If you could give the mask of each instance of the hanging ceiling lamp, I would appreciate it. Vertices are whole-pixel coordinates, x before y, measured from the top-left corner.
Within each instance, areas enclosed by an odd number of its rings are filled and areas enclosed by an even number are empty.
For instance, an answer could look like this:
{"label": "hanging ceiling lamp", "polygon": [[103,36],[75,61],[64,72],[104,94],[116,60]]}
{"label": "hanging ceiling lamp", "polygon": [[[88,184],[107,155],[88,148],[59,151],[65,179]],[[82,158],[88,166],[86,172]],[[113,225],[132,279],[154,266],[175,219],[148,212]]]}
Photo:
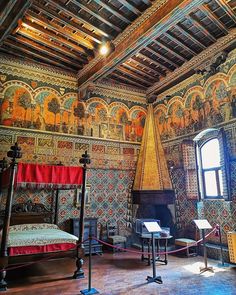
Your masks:
{"label": "hanging ceiling lamp", "polygon": [[111,52],[113,52],[115,48],[113,43],[111,41],[107,41],[105,42],[104,42],[100,45],[98,50],[100,55],[106,57],[104,56],[108,56]]}

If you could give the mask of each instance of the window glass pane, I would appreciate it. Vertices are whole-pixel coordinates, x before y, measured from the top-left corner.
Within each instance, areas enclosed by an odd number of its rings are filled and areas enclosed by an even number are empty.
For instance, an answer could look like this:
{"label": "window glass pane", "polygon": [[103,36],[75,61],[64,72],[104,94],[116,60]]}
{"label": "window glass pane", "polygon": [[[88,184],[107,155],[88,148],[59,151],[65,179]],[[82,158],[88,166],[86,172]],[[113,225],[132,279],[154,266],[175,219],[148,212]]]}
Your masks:
{"label": "window glass pane", "polygon": [[206,196],[210,197],[214,197],[218,196],[217,190],[217,186],[216,179],[215,171],[206,171],[204,172],[205,182]]}
{"label": "window glass pane", "polygon": [[201,149],[202,161],[202,168],[205,169],[216,167],[219,167],[220,165],[220,156],[219,143],[218,139],[212,139],[203,145]]}

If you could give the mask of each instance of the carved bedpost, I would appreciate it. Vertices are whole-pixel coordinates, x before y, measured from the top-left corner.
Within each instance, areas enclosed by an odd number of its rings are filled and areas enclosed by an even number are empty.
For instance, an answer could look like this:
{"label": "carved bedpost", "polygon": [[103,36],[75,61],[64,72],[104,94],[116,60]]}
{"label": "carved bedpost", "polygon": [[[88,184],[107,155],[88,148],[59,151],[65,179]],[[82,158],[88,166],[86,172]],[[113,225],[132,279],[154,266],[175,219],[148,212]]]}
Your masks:
{"label": "carved bedpost", "polygon": [[86,197],[85,198],[86,190],[86,176],[87,164],[91,163],[90,157],[87,153],[87,151],[86,150],[84,155],[83,153],[81,160],[80,158],[80,163],[83,164],[83,182],[82,189],[81,204],[80,209],[79,228],[79,238],[78,242],[79,244],[77,250],[77,259],[76,264],[77,268],[74,274],[73,278],[77,279],[79,278],[83,278],[84,276],[84,272],[82,268],[83,263],[84,251],[84,245],[82,244],[84,233],[84,213]]}
{"label": "carved bedpost", "polygon": [[3,160],[0,161],[0,195],[1,197],[2,187],[2,174],[7,167],[8,167],[7,162],[4,156]]}
{"label": "carved bedpost", "polygon": [[58,213],[59,209],[58,211],[59,205],[59,189],[56,189],[55,205],[55,209],[54,220],[54,224],[58,225]]}
{"label": "carved bedpost", "polygon": [[19,148],[16,142],[15,145],[10,147],[12,148],[11,149],[7,154],[8,157],[12,158],[12,161],[10,165],[10,179],[7,196],[7,197],[4,220],[2,234],[1,248],[0,255],[0,290],[3,291],[7,289],[7,282],[5,281],[6,271],[5,269],[8,265],[8,259],[7,246],[9,230],[11,214],[12,203],[14,191],[14,187],[15,179],[17,168],[17,164],[16,159],[22,157],[22,153],[20,152],[21,148]]}

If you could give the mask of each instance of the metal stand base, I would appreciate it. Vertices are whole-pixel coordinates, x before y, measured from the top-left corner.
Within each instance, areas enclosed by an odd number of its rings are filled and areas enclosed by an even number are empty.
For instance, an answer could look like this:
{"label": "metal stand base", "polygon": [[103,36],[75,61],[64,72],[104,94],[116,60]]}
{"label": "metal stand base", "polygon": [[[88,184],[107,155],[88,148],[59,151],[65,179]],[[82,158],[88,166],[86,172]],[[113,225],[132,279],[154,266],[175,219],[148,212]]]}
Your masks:
{"label": "metal stand base", "polygon": [[94,288],[92,288],[90,289],[81,290],[80,293],[85,295],[98,294],[100,293]]}
{"label": "metal stand base", "polygon": [[145,279],[149,282],[147,283],[155,282],[159,284],[162,284],[163,283],[161,277],[162,276],[150,277],[152,276],[147,276],[147,279]]}
{"label": "metal stand base", "polygon": [[210,272],[214,273],[213,267],[201,267],[200,269],[200,273],[202,273],[206,271],[210,271]]}
{"label": "metal stand base", "polygon": [[3,291],[7,291],[7,286],[0,286],[0,292]]}

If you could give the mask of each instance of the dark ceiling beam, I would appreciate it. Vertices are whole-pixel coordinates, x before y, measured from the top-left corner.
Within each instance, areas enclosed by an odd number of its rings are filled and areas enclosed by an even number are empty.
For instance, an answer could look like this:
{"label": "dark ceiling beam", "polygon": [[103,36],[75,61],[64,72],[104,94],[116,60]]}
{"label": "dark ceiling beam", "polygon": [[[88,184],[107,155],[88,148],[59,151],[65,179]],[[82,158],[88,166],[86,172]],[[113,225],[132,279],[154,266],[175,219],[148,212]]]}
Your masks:
{"label": "dark ceiling beam", "polygon": [[109,2],[107,3],[104,2],[104,0],[95,0],[93,1],[97,3],[97,4],[101,6],[106,10],[113,14],[119,19],[128,24],[129,24],[132,22],[129,20],[120,13],[119,9],[115,8],[117,7],[111,6],[111,4]]}
{"label": "dark ceiling beam", "polygon": [[199,10],[209,18],[226,36],[228,33],[228,31],[224,24],[220,21],[208,7],[207,5],[201,5],[203,6],[199,7]]}
{"label": "dark ceiling beam", "polygon": [[89,4],[90,3],[84,3],[83,5],[82,0],[78,1],[74,0],[71,0],[69,1],[75,4],[80,7],[80,8],[88,13],[99,20],[103,23],[105,24],[117,32],[121,32],[123,30],[119,27],[118,27],[106,18],[106,16],[101,12],[103,11],[98,11],[92,8]]}
{"label": "dark ceiling beam", "polygon": [[135,14],[139,16],[141,15],[141,12],[128,0],[119,0],[119,2],[129,10]]}
{"label": "dark ceiling beam", "polygon": [[12,13],[14,7],[17,2],[17,0],[11,0],[13,1],[8,1],[6,4],[6,0],[4,4],[3,2],[2,5],[0,12],[1,10],[0,17],[0,26],[2,26],[3,25],[5,20],[6,20],[10,13]]}
{"label": "dark ceiling beam", "polygon": [[[146,48],[145,46],[145,50],[149,51],[152,54],[156,56],[167,63],[167,64],[171,65],[176,68],[180,66],[176,63],[167,58],[161,54],[160,54],[155,50],[152,48],[149,47],[151,46],[147,46]],[[167,67],[167,68],[169,71],[171,70]],[[164,65],[161,66],[164,67]]]}
{"label": "dark ceiling beam", "polygon": [[[21,60],[22,58],[22,53],[20,51],[16,50],[13,49],[8,46],[4,46],[4,43],[0,48],[0,53],[2,52],[7,54],[11,54],[12,56],[16,56],[20,58]],[[28,60],[34,63],[35,65],[35,59],[31,56],[27,56],[25,53],[24,58],[26,60]]]}
{"label": "dark ceiling beam", "polygon": [[91,28],[96,32],[98,32],[104,36],[106,37],[110,37],[109,36],[105,31],[98,28],[89,22],[85,19],[83,18],[78,14],[73,12],[67,7],[66,6],[59,3],[58,4],[58,0],[47,0],[47,3],[49,3],[56,8],[62,11],[78,21],[85,24]]}
{"label": "dark ceiling beam", "polygon": [[156,77],[150,73],[147,73],[147,72],[143,70],[138,68],[138,67],[133,64],[129,62],[125,62],[127,63],[123,63],[122,66],[131,70],[138,73],[139,74],[146,77],[151,81],[153,82],[151,83],[157,82],[159,79],[159,77]]}
{"label": "dark ceiling beam", "polygon": [[132,24],[130,25],[131,29],[128,35],[126,30],[124,36],[120,37],[121,41],[117,40],[114,51],[109,54],[105,59],[99,56],[93,60],[93,64],[84,68],[82,73],[78,75],[78,86],[82,87],[89,82],[96,82],[109,74],[118,66],[127,60],[129,57],[138,53],[161,34],[163,34],[177,23],[178,21],[201,5],[206,0],[171,0],[160,6],[156,0],[152,5],[153,9],[152,13],[146,17],[145,11],[141,17],[145,20],[142,21],[140,26],[136,27],[131,31],[132,27]]}
{"label": "dark ceiling beam", "polygon": [[148,63],[147,63],[140,58],[135,56],[133,56],[128,60],[130,60],[134,63],[140,66],[147,74],[154,75],[154,77],[160,78],[158,77],[160,76],[164,76],[164,74],[160,71],[157,70],[155,66],[153,67]]}
{"label": "dark ceiling beam", "polygon": [[27,15],[26,18],[31,21],[33,20],[34,21],[38,23],[43,25],[43,27],[46,27],[54,31],[58,34],[60,34],[64,36],[65,38],[69,38],[81,45],[82,45],[91,50],[95,49],[94,48],[93,44],[89,41],[78,35],[72,33],[67,30],[66,30],[61,26],[55,23],[50,22],[48,19],[31,11],[32,12],[25,14]]}
{"label": "dark ceiling beam", "polygon": [[200,31],[203,31],[201,32],[209,38],[212,42],[216,42],[217,39],[213,36],[209,30],[210,29],[208,29],[201,23],[199,19],[197,19],[197,17],[192,14],[190,14],[187,18],[197,27],[198,27]]}
{"label": "dark ceiling beam", "polygon": [[156,70],[160,75],[164,77],[165,75],[166,77],[165,71],[162,69],[164,66],[165,70],[170,71],[169,68],[166,67],[161,64],[155,60],[154,60],[150,58],[144,54],[143,55],[140,51],[140,53],[136,54],[135,58],[138,57],[136,58],[141,58],[141,60],[144,60],[144,63],[146,59],[149,63],[159,67],[164,72],[159,71],[161,70],[156,69]]}
{"label": "dark ceiling beam", "polygon": [[[18,20],[22,18],[25,12],[30,6],[32,1],[30,0],[18,0],[16,1],[8,1],[9,5],[6,5],[0,15],[0,44],[8,37],[17,26],[17,24]],[[12,4],[14,4],[15,5],[10,5]]]}
{"label": "dark ceiling beam", "polygon": [[44,6],[39,3],[38,2],[36,7],[35,5],[35,8],[45,15],[46,15],[68,27],[75,31],[79,31],[81,35],[85,37],[85,38],[89,38],[96,42],[96,43],[101,44],[103,40],[102,37],[96,34],[91,31],[67,18],[62,15],[57,13],[48,7]]}
{"label": "dark ceiling beam", "polygon": [[37,43],[27,38],[20,36],[16,36],[18,37],[11,36],[9,39],[19,43],[19,47],[21,43],[27,47],[33,48],[35,50],[41,52],[50,57],[54,58],[59,61],[61,60],[61,61],[71,65],[76,66],[76,68],[81,69],[82,67],[82,65],[75,60],[68,58],[64,55],[57,52],[47,47],[40,45]]}
{"label": "dark ceiling beam", "polygon": [[153,84],[153,83],[147,80],[143,77],[142,77],[138,74],[133,71],[126,68],[122,65],[117,68],[116,67],[116,71],[118,71],[127,75],[130,77],[134,78],[136,80],[146,84],[150,86]]}
{"label": "dark ceiling beam", "polygon": [[154,39],[156,40],[153,40],[153,42],[162,48],[163,48],[168,52],[172,53],[172,55],[176,56],[181,60],[184,62],[188,60],[187,59],[181,55],[176,51],[171,48],[170,47],[170,46],[165,45],[162,41],[158,39],[159,40]]}
{"label": "dark ceiling beam", "polygon": [[[114,73],[112,73],[107,77],[109,77],[114,80],[117,81],[117,79],[122,81],[124,81],[123,84],[124,82],[127,86],[127,81],[132,85],[134,85],[139,88],[140,88],[141,84],[136,81],[133,81],[133,80],[126,76],[125,77],[113,72]],[[117,78],[118,79],[111,78],[113,77],[113,76]],[[145,89],[146,88],[142,86],[141,88]]]}
{"label": "dark ceiling beam", "polygon": [[25,19],[22,23],[22,26],[27,28],[28,27],[40,33],[40,34],[44,34],[49,37],[62,44],[67,46],[68,47],[73,49],[78,52],[85,55],[86,56],[88,55],[87,51],[82,48],[79,46],[66,39],[59,36],[59,35],[52,32],[37,24],[32,22]]}
{"label": "dark ceiling beam", "polygon": [[190,53],[194,56],[198,54],[197,53],[191,49],[191,48],[184,44],[182,40],[178,39],[178,37],[173,35],[174,34],[168,31],[165,34],[169,39],[184,49]]}
{"label": "dark ceiling beam", "polygon": [[228,4],[225,0],[215,0],[215,1],[225,12],[234,22],[235,24],[236,22],[236,15],[235,13]]}
{"label": "dark ceiling beam", "polygon": [[19,30],[18,33],[19,34],[28,38],[30,38],[29,39],[46,46],[58,52],[71,57],[72,58],[83,63],[83,64],[87,64],[88,62],[88,60],[84,58],[84,59],[80,56],[74,52],[65,47],[60,47],[56,44],[52,43],[53,42],[46,39],[38,35],[33,34],[33,33],[26,29],[23,28]]}
{"label": "dark ceiling beam", "polygon": [[[190,60],[185,63],[173,72],[170,73],[164,78],[147,89],[147,95],[158,94],[162,93],[164,91],[168,88],[172,87],[175,83],[179,83],[188,77],[193,75],[196,71],[196,70],[204,65],[208,65],[210,60],[219,54],[222,54],[222,51],[226,48],[235,48],[236,42],[236,28],[230,29],[228,35],[222,37],[217,40],[217,42],[211,45],[206,49]],[[172,86],[169,84],[172,83]]]}
{"label": "dark ceiling beam", "polygon": [[23,46],[18,46],[20,45],[10,40],[7,40],[3,43],[9,47],[13,48],[15,50],[22,52],[28,56],[33,56],[39,60],[40,60],[45,63],[45,62],[51,64],[55,66],[69,70],[71,70],[71,66],[65,65],[64,63],[53,60],[50,58],[49,58],[43,54],[33,50],[28,48],[24,48]]}
{"label": "dark ceiling beam", "polygon": [[177,29],[184,35],[191,40],[196,44],[202,49],[205,49],[206,47],[203,43],[198,40],[192,33],[188,32],[187,28],[185,28],[182,24],[178,23],[177,25]]}
{"label": "dark ceiling beam", "polygon": [[144,3],[149,6],[151,5],[151,1],[149,0],[143,0]]}

